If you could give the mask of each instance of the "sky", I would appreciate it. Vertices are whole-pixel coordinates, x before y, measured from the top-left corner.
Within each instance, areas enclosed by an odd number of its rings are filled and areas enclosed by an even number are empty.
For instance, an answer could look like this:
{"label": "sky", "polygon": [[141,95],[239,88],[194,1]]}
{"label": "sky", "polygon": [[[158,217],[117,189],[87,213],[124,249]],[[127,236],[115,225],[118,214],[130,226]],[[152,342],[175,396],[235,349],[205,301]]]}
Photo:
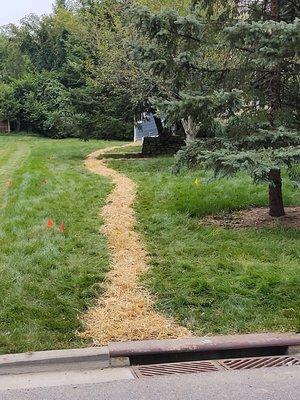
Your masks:
{"label": "sky", "polygon": [[0,26],[5,25],[11,23],[16,23],[25,16],[32,13],[35,13],[39,15],[50,13],[52,10],[52,3],[54,3],[54,0],[0,0]]}

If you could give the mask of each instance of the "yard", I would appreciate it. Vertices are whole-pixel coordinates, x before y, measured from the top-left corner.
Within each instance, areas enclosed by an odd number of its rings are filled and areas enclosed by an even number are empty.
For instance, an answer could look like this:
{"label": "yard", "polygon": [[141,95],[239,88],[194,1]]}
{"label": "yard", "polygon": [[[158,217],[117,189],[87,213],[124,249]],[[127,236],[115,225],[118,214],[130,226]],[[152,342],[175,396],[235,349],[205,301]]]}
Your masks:
{"label": "yard", "polygon": [[[85,343],[75,334],[81,327],[78,317],[86,308],[90,302],[100,291],[100,285],[107,271],[108,265],[108,257],[105,238],[99,234],[100,222],[98,216],[99,210],[111,188],[111,184],[106,179],[87,173],[83,165],[84,158],[92,151],[102,147],[111,146],[112,142],[91,141],[87,142],[69,139],[60,141],[22,136],[0,136],[0,294],[0,354],[37,350],[82,347]],[[48,220],[53,220],[55,225],[52,229],[48,228]],[[63,221],[65,228],[65,234],[59,230]]]}
{"label": "yard", "polygon": [[[139,229],[145,239],[151,258],[151,270],[143,279],[157,300],[157,308],[163,312],[176,318],[179,322],[199,335],[241,333],[264,331],[295,331],[300,329],[300,298],[299,294],[300,280],[300,230],[278,226],[265,228],[227,229],[220,227],[207,227],[200,224],[201,218],[206,215],[264,205],[268,203],[266,185],[254,186],[249,177],[242,175],[235,179],[218,181],[206,184],[207,175],[203,172],[186,172],[176,176],[170,173],[173,160],[170,156],[145,160],[113,160],[109,165],[125,173],[136,181],[139,187],[139,199],[136,207],[139,223]],[[284,189],[286,205],[300,205],[300,192],[286,181]]]}
{"label": "yard", "polygon": [[[124,173],[138,184],[138,200],[135,205],[138,222],[137,228],[143,237],[150,256],[151,270],[141,279],[155,297],[157,309],[199,335],[217,333],[234,333],[266,331],[299,331],[299,275],[300,235],[298,230],[277,225],[265,228],[228,229],[216,226],[203,226],[200,219],[206,215],[268,204],[266,186],[254,186],[248,177],[240,174],[236,179],[205,183],[206,174],[202,172],[184,172],[177,176],[171,175],[172,157],[161,157],[150,159],[115,160],[107,162],[109,166]],[[99,212],[113,186],[107,179],[88,173],[83,166],[84,157],[96,149],[122,144],[93,140],[86,142],[71,139],[57,140],[20,136],[0,136],[0,294],[0,353],[7,353],[49,349],[80,347],[92,344],[79,338],[77,332],[83,330],[79,318],[102,292],[101,285],[108,271],[109,257],[105,238],[99,231],[101,224]],[[286,181],[284,191],[286,205],[300,205],[299,191]]]}

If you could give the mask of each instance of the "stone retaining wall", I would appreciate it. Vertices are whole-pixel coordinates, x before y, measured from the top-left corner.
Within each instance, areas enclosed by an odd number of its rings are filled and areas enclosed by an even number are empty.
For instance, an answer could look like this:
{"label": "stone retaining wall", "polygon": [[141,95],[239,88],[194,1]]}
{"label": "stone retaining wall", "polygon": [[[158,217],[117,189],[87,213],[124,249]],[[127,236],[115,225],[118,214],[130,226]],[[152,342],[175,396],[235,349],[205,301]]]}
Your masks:
{"label": "stone retaining wall", "polygon": [[147,157],[151,156],[166,155],[173,155],[177,153],[181,148],[185,146],[185,142],[182,138],[175,136],[170,137],[165,137],[167,138],[159,137],[148,137],[144,138],[142,151],[142,155]]}

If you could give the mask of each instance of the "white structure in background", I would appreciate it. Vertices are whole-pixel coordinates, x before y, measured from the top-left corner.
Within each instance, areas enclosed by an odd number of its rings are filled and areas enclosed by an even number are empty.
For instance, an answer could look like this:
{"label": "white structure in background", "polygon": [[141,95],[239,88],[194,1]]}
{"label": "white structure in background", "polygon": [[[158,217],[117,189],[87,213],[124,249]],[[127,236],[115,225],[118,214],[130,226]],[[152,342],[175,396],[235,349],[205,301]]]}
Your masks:
{"label": "white structure in background", "polygon": [[135,142],[142,141],[146,137],[155,137],[159,136],[159,135],[156,123],[154,117],[152,113],[146,113],[146,112],[141,115],[140,120],[134,122],[134,140]]}

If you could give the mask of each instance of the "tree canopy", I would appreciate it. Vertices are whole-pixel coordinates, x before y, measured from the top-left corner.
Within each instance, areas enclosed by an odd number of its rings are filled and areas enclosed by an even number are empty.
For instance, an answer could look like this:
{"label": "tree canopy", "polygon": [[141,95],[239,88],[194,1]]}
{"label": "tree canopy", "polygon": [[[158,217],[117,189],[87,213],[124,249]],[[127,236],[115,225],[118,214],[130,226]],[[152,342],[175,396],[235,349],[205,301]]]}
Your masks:
{"label": "tree canopy", "polygon": [[[235,108],[227,106],[227,111],[221,116],[223,129],[220,134],[209,140],[200,140],[192,142],[178,155],[176,168],[179,169],[184,166],[199,166],[213,170],[215,177],[232,175],[240,171],[247,171],[255,181],[269,181],[270,214],[277,217],[285,214],[282,194],[281,169],[286,167],[294,178],[294,166],[300,162],[299,109],[299,27],[299,19],[293,18],[295,10],[286,6],[281,7],[281,2],[273,0],[261,2],[247,2],[247,8],[238,8],[243,15],[224,28],[223,32],[230,46],[228,51],[239,61],[230,72],[235,86],[240,90],[240,103]],[[212,102],[208,97],[205,101],[207,108]],[[198,110],[203,115],[202,104],[198,104]],[[219,115],[213,110],[214,117]],[[215,99],[213,105],[219,104]],[[172,113],[172,108],[166,111]]]}
{"label": "tree canopy", "polygon": [[218,0],[160,0],[155,2],[148,0],[57,0],[50,15],[39,18],[33,15],[25,17],[18,26],[12,25],[0,28],[0,118],[9,121],[15,130],[23,129],[51,137],[131,138],[134,114],[146,109],[153,111],[161,132],[175,126],[177,132],[183,129],[188,145],[178,156],[177,167],[200,165],[215,170],[215,176],[230,175],[240,170],[247,170],[255,181],[265,180],[270,183],[271,214],[284,214],[281,190],[281,167],[287,167],[292,175],[293,165],[299,162],[299,59],[300,37],[299,5],[294,0],[231,0],[226,2]]}

